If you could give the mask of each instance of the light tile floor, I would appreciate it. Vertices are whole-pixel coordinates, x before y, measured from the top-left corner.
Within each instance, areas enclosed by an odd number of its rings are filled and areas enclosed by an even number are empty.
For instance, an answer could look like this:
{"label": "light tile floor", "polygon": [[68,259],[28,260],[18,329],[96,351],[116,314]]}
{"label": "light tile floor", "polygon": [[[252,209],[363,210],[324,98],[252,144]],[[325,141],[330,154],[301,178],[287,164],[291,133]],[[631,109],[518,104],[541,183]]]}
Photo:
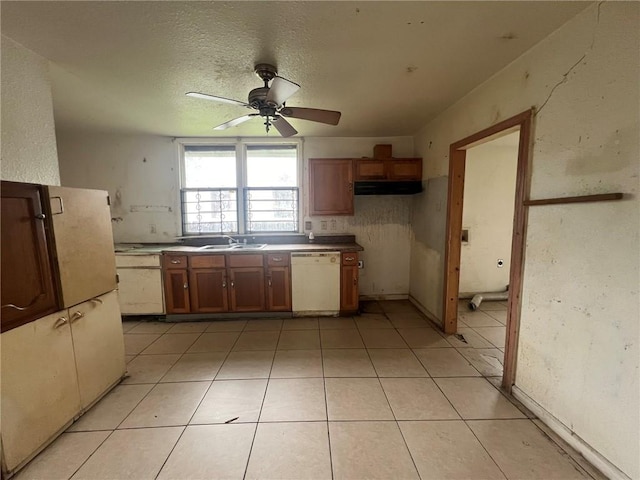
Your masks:
{"label": "light tile floor", "polygon": [[363,314],[353,318],[263,319],[179,323],[123,322],[129,376],[17,475],[17,479],[269,479],[500,479],[509,478],[568,479],[593,477],[535,425],[528,414],[496,389],[502,370],[506,309],[505,303],[483,303],[479,311],[471,312],[461,303],[458,335],[441,335],[408,301],[366,303]]}

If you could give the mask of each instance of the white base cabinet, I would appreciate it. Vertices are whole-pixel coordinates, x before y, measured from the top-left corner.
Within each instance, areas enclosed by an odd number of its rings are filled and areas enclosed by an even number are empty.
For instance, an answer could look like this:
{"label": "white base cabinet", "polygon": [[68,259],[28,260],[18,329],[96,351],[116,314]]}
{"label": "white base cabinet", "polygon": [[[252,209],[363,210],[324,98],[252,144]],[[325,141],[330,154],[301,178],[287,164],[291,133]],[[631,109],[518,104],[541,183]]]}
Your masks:
{"label": "white base cabinet", "polygon": [[160,255],[138,255],[116,254],[116,263],[118,278],[118,292],[121,311],[122,315],[161,315],[165,313],[163,284]]}
{"label": "white base cabinet", "polygon": [[2,471],[8,475],[29,460],[56,437],[65,428],[116,384],[125,375],[124,344],[120,312],[116,290],[65,310],[55,313],[3,333],[1,337],[1,407]]}

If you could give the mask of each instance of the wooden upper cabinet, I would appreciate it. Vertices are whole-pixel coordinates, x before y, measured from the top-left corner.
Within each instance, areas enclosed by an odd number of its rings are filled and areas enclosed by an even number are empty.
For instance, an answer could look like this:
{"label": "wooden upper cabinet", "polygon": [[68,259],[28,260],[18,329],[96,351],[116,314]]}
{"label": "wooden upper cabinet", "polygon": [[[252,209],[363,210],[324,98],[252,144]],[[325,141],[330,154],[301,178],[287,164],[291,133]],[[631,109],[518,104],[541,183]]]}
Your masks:
{"label": "wooden upper cabinet", "polygon": [[353,215],[354,211],[353,204],[353,159],[309,159],[309,185],[310,215]]}
{"label": "wooden upper cabinet", "polygon": [[422,181],[422,158],[409,158],[407,159],[392,159],[387,162],[388,167],[387,176],[389,180],[398,181]]}
{"label": "wooden upper cabinet", "polygon": [[6,331],[58,310],[58,294],[52,271],[50,253],[46,235],[46,220],[43,205],[43,193],[41,187],[37,185],[2,181],[1,189],[1,331]]}
{"label": "wooden upper cabinet", "polygon": [[355,160],[355,181],[422,181],[422,158],[391,158],[381,159],[363,158]]}

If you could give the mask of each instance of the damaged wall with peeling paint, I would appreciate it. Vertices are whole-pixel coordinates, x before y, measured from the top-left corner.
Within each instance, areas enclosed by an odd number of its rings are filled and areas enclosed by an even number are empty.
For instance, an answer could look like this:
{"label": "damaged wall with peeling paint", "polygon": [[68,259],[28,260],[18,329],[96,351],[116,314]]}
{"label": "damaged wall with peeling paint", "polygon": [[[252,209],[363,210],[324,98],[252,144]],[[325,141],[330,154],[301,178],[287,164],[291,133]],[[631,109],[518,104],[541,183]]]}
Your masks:
{"label": "damaged wall with peeling paint", "polygon": [[60,177],[56,144],[49,64],[47,60],[2,35],[1,106],[2,117],[1,150],[1,168],[0,177],[5,180],[56,185],[60,185]]}
{"label": "damaged wall with peeling paint", "polygon": [[[104,189],[109,191],[112,199],[112,222],[115,242],[152,243],[173,242],[175,237],[181,235],[177,147],[169,137],[80,132],[58,132],[58,143],[62,184],[67,186]],[[360,254],[366,265],[360,272],[360,292],[363,296],[395,298],[406,298],[409,290],[409,241],[411,196],[364,196],[355,198],[355,216],[308,217],[308,158],[355,158],[372,156],[374,144],[391,143],[395,157],[413,157],[413,137],[363,138],[305,138],[304,145],[302,213],[313,222],[313,231],[318,234],[350,233],[356,235],[356,240],[366,249]],[[321,229],[321,221],[326,222],[326,230]]]}
{"label": "damaged wall with peeling paint", "polygon": [[423,157],[427,191],[416,200],[413,211],[410,294],[435,317],[441,318],[443,260],[446,188],[432,189],[433,183],[446,183],[449,144],[536,105],[530,198],[534,199],[624,191],[624,201],[531,207],[528,216],[516,386],[596,452],[607,466],[632,478],[640,478],[638,349],[639,329],[639,234],[640,206],[638,197],[639,171],[639,86],[640,4],[633,2],[608,2],[590,7],[433,120],[416,135],[416,154]]}

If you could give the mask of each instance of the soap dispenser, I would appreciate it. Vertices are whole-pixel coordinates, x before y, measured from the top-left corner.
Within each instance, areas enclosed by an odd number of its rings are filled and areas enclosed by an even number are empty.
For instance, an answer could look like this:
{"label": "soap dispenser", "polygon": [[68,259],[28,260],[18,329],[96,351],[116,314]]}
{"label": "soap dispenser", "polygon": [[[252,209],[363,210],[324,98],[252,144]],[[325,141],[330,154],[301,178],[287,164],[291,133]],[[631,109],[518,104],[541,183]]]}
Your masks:
{"label": "soap dispenser", "polygon": [[312,232],[310,232],[308,237],[309,241],[309,243],[313,243],[315,238],[314,233]]}

